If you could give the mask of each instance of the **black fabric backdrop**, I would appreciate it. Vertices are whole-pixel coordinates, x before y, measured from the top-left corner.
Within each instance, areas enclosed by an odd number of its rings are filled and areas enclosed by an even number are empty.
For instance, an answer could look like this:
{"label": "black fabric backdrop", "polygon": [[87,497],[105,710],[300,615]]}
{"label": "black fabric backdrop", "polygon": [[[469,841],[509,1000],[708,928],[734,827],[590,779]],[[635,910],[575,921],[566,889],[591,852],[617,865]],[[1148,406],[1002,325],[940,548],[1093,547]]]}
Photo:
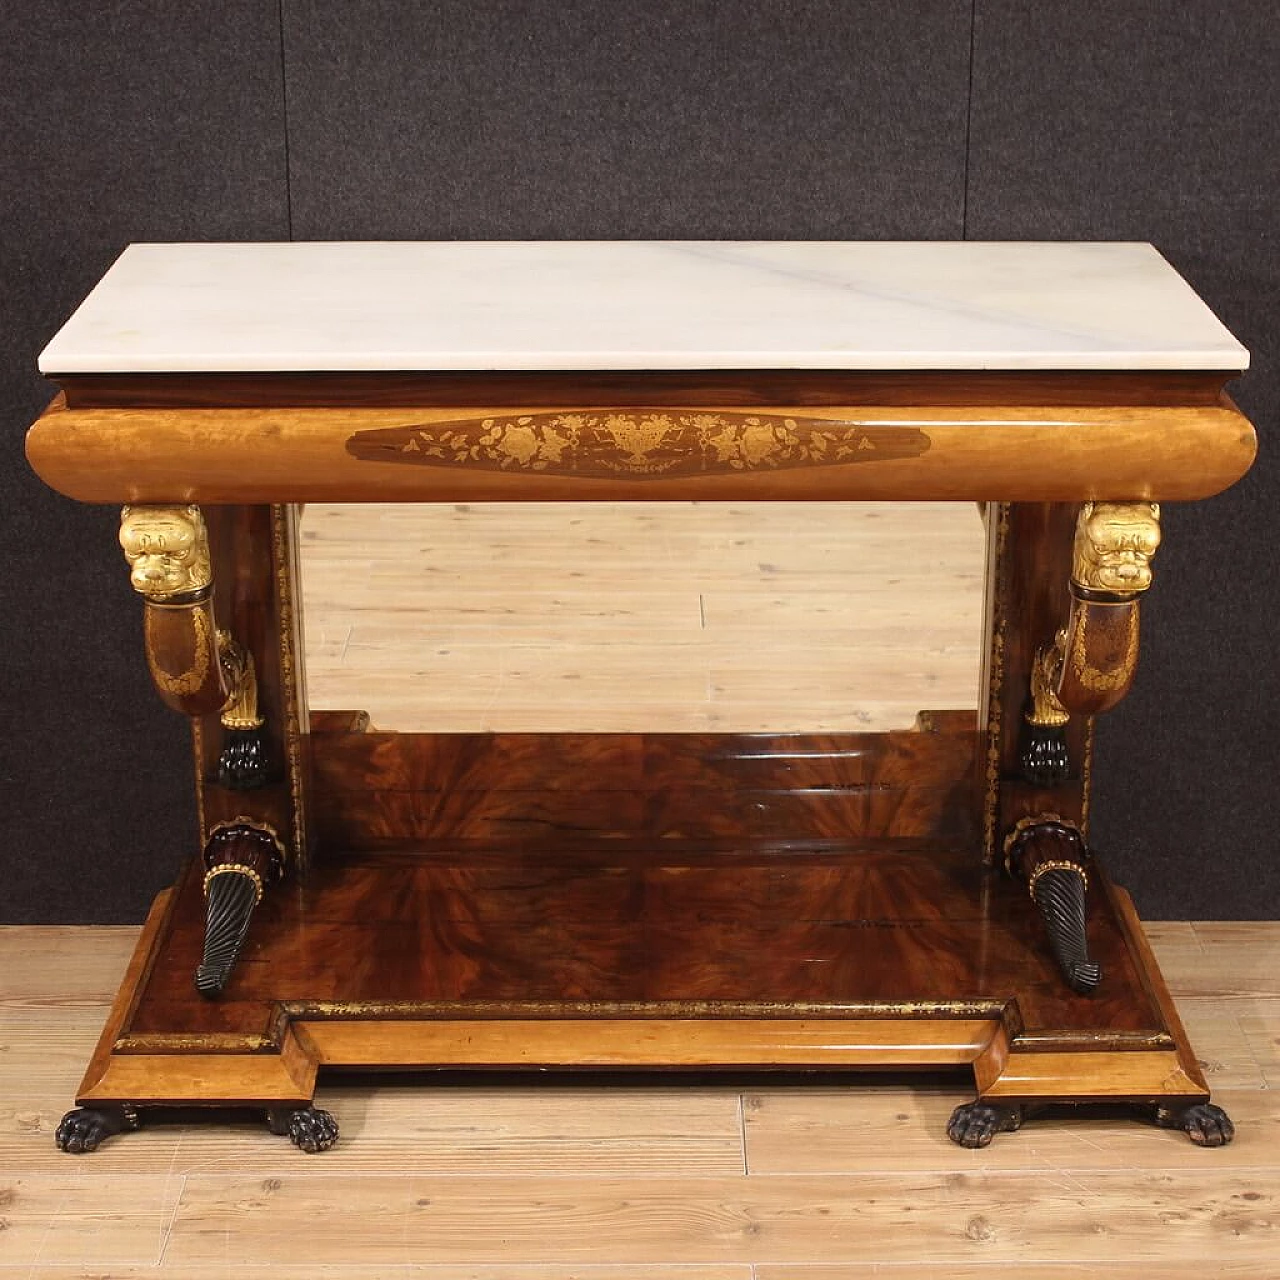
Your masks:
{"label": "black fabric backdrop", "polygon": [[1271,644],[1278,474],[1266,444],[1280,398],[1276,181],[1280,29],[1270,0],[1078,0],[1069,6],[1002,0],[757,0],[629,5],[567,0],[308,1],[8,0],[0,11],[0,483],[2,663],[0,667],[0,921],[138,921],[195,836],[185,726],[152,696],[142,658],[139,614],[115,546],[116,510],[81,507],[46,490],[24,466],[21,436],[50,393],[35,372],[35,354],[125,244],[135,240],[333,238],[800,238],[1153,239],[1253,352],[1254,368],[1235,390],[1264,437],[1259,466],[1222,499],[1165,513],[1166,539],[1144,621],[1144,657],[1135,693],[1100,724],[1095,838],[1148,916],[1270,918],[1280,911],[1272,803],[1280,767],[1280,701]]}

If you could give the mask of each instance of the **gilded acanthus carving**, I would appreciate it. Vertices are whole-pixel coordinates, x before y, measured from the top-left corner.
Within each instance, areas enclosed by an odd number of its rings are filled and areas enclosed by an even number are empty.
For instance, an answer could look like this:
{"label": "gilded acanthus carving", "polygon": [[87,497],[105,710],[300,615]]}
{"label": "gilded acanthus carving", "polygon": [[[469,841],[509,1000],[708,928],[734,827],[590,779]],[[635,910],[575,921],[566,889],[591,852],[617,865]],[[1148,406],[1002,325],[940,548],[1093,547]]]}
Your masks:
{"label": "gilded acanthus carving", "polygon": [[1072,582],[1082,589],[1118,594],[1138,593],[1148,589],[1152,580],[1151,561],[1161,543],[1158,503],[1085,503],[1078,518],[1074,544]]}
{"label": "gilded acanthus carving", "polygon": [[260,728],[265,722],[258,709],[258,691],[255,667],[252,655],[237,642],[228,630],[218,630],[219,657],[230,694],[219,715],[223,728],[235,730],[252,730]]}
{"label": "gilded acanthus carving", "polygon": [[1066,644],[1066,630],[1059,630],[1052,645],[1042,646],[1036,653],[1033,663],[1031,677],[1031,705],[1026,714],[1027,723],[1038,726],[1063,726],[1069,721],[1069,714],[1062,705],[1056,693],[1062,659]]}
{"label": "gilded acanthus carving", "polygon": [[1031,677],[1031,704],[1025,716],[1029,725],[1045,727],[1066,725],[1071,717],[1059,696],[1063,691],[1084,690],[1093,695],[1123,694],[1131,684],[1138,658],[1140,629],[1139,612],[1135,602],[1124,601],[1117,604],[1096,604],[1074,601],[1067,627],[1058,631],[1052,644],[1039,647],[1034,658]]}

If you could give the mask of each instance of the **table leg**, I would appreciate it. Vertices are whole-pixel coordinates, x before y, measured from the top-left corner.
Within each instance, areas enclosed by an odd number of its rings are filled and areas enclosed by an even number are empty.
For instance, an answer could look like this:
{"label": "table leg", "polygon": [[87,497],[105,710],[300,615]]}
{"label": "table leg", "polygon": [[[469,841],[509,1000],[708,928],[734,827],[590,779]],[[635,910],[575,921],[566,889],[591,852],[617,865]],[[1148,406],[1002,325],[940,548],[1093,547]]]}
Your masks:
{"label": "table leg", "polygon": [[232,507],[203,510],[189,506],[126,506],[119,537],[131,570],[132,585],[144,597],[146,656],[158,692],[167,705],[192,718],[208,910],[204,955],[196,974],[196,986],[205,997],[217,997],[230,978],[254,911],[269,884],[282,875],[291,859],[305,861],[306,716],[297,599],[296,512],[286,507]]}

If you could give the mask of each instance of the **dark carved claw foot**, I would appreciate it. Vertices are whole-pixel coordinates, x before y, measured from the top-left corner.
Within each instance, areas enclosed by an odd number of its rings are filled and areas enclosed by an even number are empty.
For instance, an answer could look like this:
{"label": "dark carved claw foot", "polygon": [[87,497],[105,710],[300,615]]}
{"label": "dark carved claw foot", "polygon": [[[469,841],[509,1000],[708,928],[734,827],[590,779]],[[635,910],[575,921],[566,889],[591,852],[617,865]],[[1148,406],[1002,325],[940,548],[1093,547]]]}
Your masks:
{"label": "dark carved claw foot", "polygon": [[1194,1144],[1204,1147],[1221,1147],[1231,1143],[1235,1132],[1233,1123],[1223,1109],[1211,1103],[1199,1103],[1182,1108],[1156,1107],[1154,1115],[1155,1123],[1161,1128],[1178,1129],[1186,1133]]}
{"label": "dark carved claw foot", "polygon": [[269,1109],[267,1115],[267,1122],[270,1132],[278,1136],[288,1136],[293,1144],[306,1153],[315,1154],[329,1149],[337,1143],[339,1131],[337,1123],[331,1113],[315,1107],[308,1107],[299,1109]]}
{"label": "dark carved claw foot", "polygon": [[75,1154],[82,1154],[94,1151],[104,1139],[120,1133],[137,1129],[141,1125],[137,1111],[127,1106],[100,1108],[75,1108],[64,1116],[55,1133],[55,1144],[60,1151]]}
{"label": "dark carved claw foot", "polygon": [[947,1127],[948,1137],[957,1144],[967,1148],[975,1149],[987,1147],[997,1133],[1017,1131],[1023,1122],[1023,1107],[1016,1105],[1001,1105],[980,1100],[959,1106],[953,1112]]}

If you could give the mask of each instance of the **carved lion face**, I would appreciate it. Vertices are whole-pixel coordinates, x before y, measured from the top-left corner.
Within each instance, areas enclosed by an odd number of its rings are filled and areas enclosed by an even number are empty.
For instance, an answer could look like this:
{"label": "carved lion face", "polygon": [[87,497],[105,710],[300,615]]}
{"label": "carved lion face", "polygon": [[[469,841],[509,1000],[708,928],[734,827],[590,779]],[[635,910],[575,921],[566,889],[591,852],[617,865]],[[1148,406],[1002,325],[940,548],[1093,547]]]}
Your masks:
{"label": "carved lion face", "polygon": [[119,540],[131,569],[131,582],[135,590],[151,598],[159,599],[207,587],[211,581],[207,532],[198,506],[180,507],[127,507],[123,509]]}
{"label": "carved lion face", "polygon": [[1081,511],[1076,540],[1076,561],[1073,575],[1083,587],[1115,592],[1137,592],[1146,590],[1153,580],[1150,562],[1160,544],[1159,506],[1149,503],[1087,503]]}

